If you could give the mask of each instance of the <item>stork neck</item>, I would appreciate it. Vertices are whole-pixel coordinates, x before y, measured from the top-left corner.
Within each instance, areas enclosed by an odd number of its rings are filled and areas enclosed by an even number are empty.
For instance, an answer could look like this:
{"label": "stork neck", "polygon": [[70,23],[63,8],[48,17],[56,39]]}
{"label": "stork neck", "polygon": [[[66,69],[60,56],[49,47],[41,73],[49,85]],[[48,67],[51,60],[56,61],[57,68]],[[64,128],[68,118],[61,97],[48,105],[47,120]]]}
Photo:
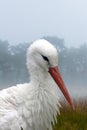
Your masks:
{"label": "stork neck", "polygon": [[45,84],[43,83],[47,81],[49,77],[49,73],[46,71],[42,69],[37,68],[37,69],[31,71],[30,73],[31,81],[35,83],[35,84],[39,83],[37,84]]}

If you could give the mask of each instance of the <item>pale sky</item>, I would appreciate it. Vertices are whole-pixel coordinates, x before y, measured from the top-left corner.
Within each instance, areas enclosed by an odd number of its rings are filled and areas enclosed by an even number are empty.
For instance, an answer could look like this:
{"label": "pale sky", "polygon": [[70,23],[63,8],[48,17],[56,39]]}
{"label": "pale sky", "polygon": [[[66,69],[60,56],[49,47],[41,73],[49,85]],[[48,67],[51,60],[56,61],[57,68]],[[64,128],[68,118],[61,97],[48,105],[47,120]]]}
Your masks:
{"label": "pale sky", "polygon": [[75,46],[85,43],[83,42],[87,42],[87,0],[0,0],[0,39],[3,40],[7,40],[11,43],[28,42],[32,41],[39,38],[47,35],[50,36],[56,36],[64,39],[67,46]]}

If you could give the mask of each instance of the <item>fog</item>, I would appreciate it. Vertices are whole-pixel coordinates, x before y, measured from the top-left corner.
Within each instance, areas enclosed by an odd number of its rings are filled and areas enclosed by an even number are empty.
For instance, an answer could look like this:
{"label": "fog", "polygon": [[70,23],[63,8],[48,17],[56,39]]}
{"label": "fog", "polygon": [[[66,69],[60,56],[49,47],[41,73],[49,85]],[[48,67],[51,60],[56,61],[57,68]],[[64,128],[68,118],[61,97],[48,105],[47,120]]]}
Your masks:
{"label": "fog", "polygon": [[45,1],[37,0],[38,1],[31,0],[33,1],[25,0],[14,0],[16,1],[8,0],[0,0],[0,86],[1,90],[2,88],[14,85],[18,83],[22,83],[30,81],[29,80],[28,72],[26,68],[26,52],[27,48],[31,42],[39,38],[45,38],[54,44],[60,52],[59,53],[59,67],[60,69],[65,82],[71,94],[71,95],[78,96],[86,96],[87,94],[87,40],[87,0],[43,0]]}

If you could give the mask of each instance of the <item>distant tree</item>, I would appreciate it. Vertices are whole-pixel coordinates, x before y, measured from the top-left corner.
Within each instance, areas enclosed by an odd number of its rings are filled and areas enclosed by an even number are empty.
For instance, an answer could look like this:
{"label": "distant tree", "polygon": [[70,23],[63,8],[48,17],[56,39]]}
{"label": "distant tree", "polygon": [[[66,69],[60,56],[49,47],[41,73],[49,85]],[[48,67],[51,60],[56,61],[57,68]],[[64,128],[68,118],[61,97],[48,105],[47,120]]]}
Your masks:
{"label": "distant tree", "polygon": [[14,70],[15,74],[14,72],[14,78],[16,81],[17,82],[23,82],[25,79],[25,82],[27,78],[28,79],[27,73],[26,62],[26,52],[29,45],[28,43],[23,43],[19,44],[15,46],[11,46],[10,49],[12,60],[11,59],[12,63],[12,67],[13,65],[14,67],[15,72]]}
{"label": "distant tree", "polygon": [[9,66],[10,58],[10,54],[8,50],[9,45],[7,41],[1,41],[0,39],[0,82],[3,82],[3,80],[7,81],[7,74],[9,71]]}

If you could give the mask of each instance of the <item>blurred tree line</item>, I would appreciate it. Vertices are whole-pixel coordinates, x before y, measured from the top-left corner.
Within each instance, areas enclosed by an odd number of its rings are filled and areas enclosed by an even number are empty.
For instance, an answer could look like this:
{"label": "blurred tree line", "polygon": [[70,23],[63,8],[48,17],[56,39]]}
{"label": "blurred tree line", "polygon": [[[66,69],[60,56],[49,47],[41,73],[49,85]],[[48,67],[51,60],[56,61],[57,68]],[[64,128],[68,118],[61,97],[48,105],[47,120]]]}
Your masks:
{"label": "blurred tree line", "polygon": [[[1,41],[0,39],[0,86],[1,88],[4,87],[10,86],[19,83],[29,82],[29,77],[28,72],[26,66],[26,53],[27,49],[30,44],[31,43],[21,43],[17,45],[11,45],[7,42],[9,41]],[[87,44],[84,44],[77,48],[71,47],[72,48],[67,48],[64,43],[64,40],[56,37],[43,37],[47,40],[54,44],[57,48],[59,52],[59,67],[63,77],[66,83],[72,85],[82,85],[86,86],[87,84]]]}

